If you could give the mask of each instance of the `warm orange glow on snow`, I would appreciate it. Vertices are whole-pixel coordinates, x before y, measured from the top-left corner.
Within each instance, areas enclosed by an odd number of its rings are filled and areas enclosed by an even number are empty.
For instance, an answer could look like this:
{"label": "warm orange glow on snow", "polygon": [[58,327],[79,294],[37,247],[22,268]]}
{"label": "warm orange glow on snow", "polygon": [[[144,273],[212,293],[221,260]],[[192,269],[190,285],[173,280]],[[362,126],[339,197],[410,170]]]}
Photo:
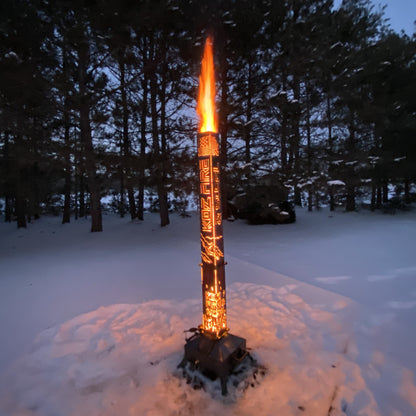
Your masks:
{"label": "warm orange glow on snow", "polygon": [[197,112],[200,118],[200,132],[217,132],[217,122],[215,110],[215,78],[214,69],[213,46],[213,41],[211,37],[208,37],[206,41],[202,63],[201,72],[199,79],[199,94],[198,99]]}

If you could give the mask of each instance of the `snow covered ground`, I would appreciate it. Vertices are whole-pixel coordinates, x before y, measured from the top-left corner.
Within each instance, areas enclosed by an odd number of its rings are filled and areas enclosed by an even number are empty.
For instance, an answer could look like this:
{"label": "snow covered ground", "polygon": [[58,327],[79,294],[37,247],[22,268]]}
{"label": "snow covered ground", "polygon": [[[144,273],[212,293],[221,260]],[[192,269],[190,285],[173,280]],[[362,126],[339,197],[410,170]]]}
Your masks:
{"label": "snow covered ground", "polygon": [[17,230],[14,224],[0,224],[0,416],[133,415],[208,415],[218,411],[226,415],[306,415],[310,416],[365,415],[416,416],[416,332],[414,325],[416,318],[416,212],[409,212],[393,216],[367,213],[298,212],[297,223],[283,226],[250,226],[239,221],[224,224],[229,325],[233,334],[245,337],[254,355],[268,370],[265,376],[255,388],[239,386],[225,399],[219,393],[219,384],[213,383],[208,391],[194,390],[181,377],[176,367],[183,355],[184,330],[200,323],[199,229],[197,213],[190,218],[172,217],[171,226],[159,228],[157,215],[149,214],[142,223],[110,216],[104,216],[104,232],[91,234],[88,219],[61,226],[59,218],[44,218],[30,225],[27,230]]}

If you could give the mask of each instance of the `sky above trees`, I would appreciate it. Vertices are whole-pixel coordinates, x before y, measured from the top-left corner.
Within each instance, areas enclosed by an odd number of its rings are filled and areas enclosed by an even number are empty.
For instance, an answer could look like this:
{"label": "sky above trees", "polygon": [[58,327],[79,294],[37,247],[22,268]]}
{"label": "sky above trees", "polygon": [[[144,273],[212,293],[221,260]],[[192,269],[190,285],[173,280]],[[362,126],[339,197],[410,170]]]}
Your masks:
{"label": "sky above trees", "polygon": [[[412,0],[386,0],[382,1],[376,0],[372,0],[372,3],[377,7],[381,5],[386,5],[385,13],[385,17],[389,19],[390,26],[396,31],[400,33],[403,29],[407,35],[411,36],[415,31],[415,27],[414,23],[416,19],[416,1]],[[335,0],[335,6],[337,7],[341,4],[342,0]]]}
{"label": "sky above trees", "polygon": [[408,35],[412,35],[415,31],[416,11],[416,2],[413,0],[390,0],[386,2],[387,6],[386,11],[386,16],[390,18],[390,22],[392,27],[397,31],[401,31],[403,29]]}

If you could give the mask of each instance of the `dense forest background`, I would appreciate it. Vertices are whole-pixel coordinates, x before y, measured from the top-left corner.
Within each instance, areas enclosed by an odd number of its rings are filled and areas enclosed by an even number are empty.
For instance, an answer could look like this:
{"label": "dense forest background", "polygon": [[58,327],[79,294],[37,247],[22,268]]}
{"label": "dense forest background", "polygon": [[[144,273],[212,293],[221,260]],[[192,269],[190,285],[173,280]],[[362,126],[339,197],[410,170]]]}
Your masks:
{"label": "dense forest background", "polygon": [[[90,215],[92,231],[102,231],[102,205],[141,220],[145,209],[159,210],[162,227],[169,223],[169,211],[185,209],[197,189],[196,136],[198,121],[195,111],[202,48],[208,32],[213,34],[215,45],[223,202],[259,183],[280,184],[291,190],[290,197],[294,204],[304,204],[311,210],[325,203],[333,208],[340,203],[348,211],[354,210],[366,198],[371,209],[379,209],[389,203],[389,191],[394,187],[398,201],[404,204],[412,202],[412,185],[416,179],[416,38],[396,33],[386,23],[382,9],[374,9],[369,0],[344,0],[336,10],[332,0],[112,0],[1,0],[0,8],[0,205],[6,221],[16,220],[19,228],[44,213],[60,214],[64,222]],[[228,216],[225,202],[223,215]]]}

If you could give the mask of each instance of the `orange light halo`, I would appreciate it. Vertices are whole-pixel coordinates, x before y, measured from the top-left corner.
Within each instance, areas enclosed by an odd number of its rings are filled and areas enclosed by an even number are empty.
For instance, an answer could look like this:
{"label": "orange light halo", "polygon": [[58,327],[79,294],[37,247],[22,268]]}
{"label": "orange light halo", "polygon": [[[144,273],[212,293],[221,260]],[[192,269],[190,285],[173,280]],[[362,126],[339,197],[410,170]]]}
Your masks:
{"label": "orange light halo", "polygon": [[197,107],[197,112],[200,118],[200,132],[212,132],[216,133],[218,131],[217,124],[217,120],[215,110],[215,76],[214,69],[213,46],[213,40],[211,36],[209,36],[206,41],[202,60],[201,73],[199,79],[199,93]]}

